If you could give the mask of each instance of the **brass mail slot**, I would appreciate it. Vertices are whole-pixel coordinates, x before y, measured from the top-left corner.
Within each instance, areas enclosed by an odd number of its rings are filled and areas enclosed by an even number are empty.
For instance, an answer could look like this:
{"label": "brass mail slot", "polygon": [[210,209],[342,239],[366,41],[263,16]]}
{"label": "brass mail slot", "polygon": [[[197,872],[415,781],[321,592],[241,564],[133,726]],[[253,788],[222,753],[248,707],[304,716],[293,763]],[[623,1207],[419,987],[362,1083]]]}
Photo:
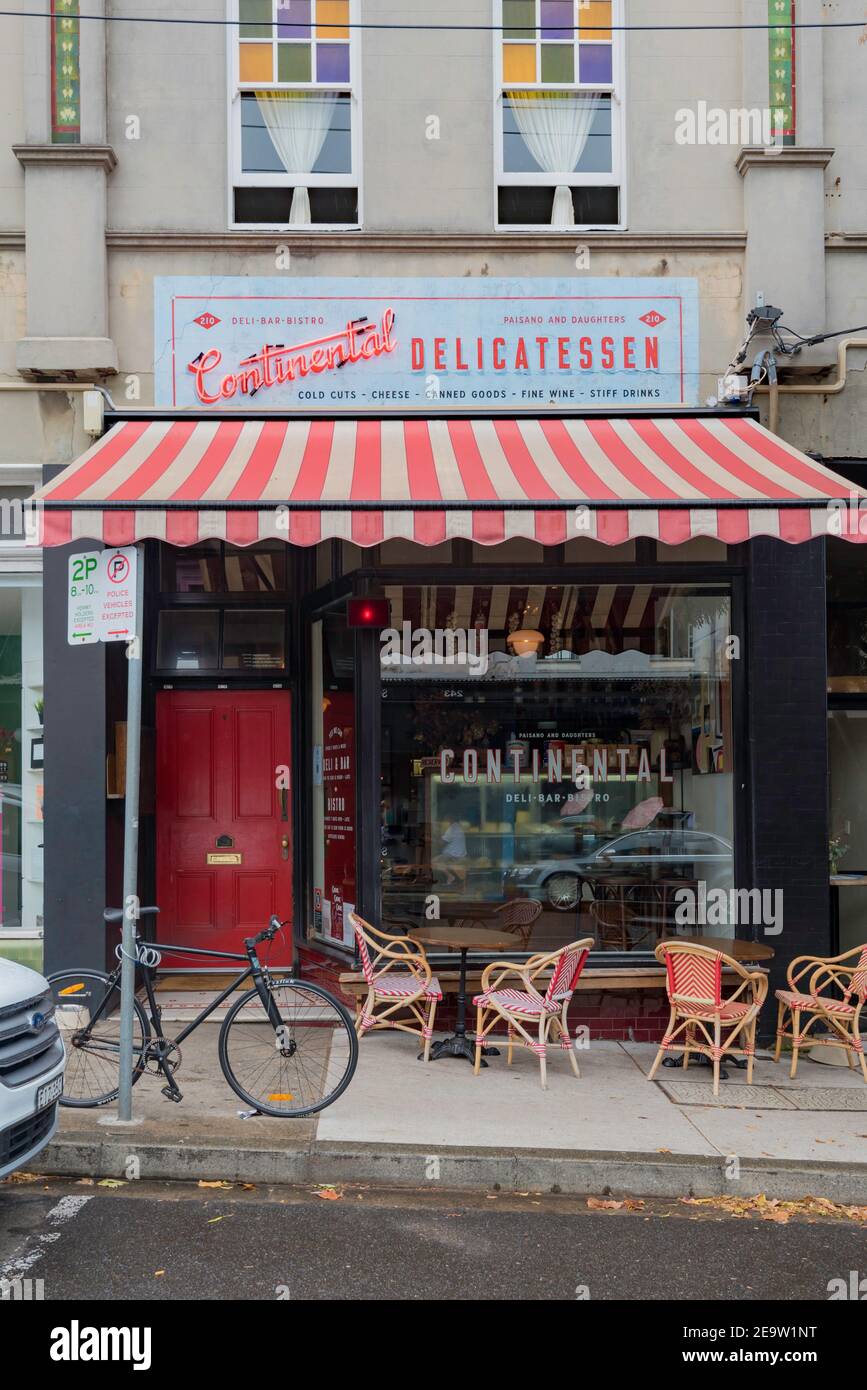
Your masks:
{"label": "brass mail slot", "polygon": [[241,852],[207,852],[206,861],[208,865],[241,865],[243,856]]}

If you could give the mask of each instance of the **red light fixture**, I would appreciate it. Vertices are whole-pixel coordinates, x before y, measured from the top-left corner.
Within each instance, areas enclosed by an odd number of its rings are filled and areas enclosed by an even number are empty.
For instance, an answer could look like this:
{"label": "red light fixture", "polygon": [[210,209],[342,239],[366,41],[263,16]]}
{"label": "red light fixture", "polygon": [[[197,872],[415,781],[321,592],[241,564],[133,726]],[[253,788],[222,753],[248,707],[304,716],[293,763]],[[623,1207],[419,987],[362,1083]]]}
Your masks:
{"label": "red light fixture", "polygon": [[371,628],[381,630],[390,626],[390,605],[388,600],[383,598],[353,598],[348,600],[347,615],[347,623],[350,628]]}

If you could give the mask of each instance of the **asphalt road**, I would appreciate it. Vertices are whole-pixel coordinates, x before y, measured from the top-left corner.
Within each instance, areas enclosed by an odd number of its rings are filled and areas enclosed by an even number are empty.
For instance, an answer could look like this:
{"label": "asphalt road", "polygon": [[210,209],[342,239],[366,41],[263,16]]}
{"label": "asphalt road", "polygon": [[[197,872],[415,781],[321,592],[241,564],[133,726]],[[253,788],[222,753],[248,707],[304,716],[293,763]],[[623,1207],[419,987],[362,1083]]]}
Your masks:
{"label": "asphalt road", "polygon": [[717,1210],[649,1200],[642,1211],[591,1211],[583,1198],[449,1193],[434,1189],[411,1193],[346,1187],[337,1200],[318,1197],[313,1190],[270,1188],[216,1190],[189,1185],[134,1182],[113,1188],[44,1179],[0,1185],[0,1278],[43,1280],[45,1300],[444,1300],[467,1297],[479,1300],[755,1300],[828,1300],[828,1280],[867,1274],[867,1227],[847,1220],[793,1219],[787,1225],[721,1216]]}

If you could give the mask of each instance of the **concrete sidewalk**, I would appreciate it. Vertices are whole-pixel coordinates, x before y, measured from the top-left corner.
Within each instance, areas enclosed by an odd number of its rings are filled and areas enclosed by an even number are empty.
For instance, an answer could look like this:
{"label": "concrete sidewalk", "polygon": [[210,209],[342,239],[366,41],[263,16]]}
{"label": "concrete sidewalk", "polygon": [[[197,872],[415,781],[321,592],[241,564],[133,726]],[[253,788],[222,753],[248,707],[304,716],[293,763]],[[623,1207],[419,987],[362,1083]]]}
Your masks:
{"label": "concrete sidewalk", "polygon": [[133,1090],[136,1125],[130,1128],[111,1125],[112,1111],[62,1110],[59,1134],[40,1160],[38,1171],[79,1176],[124,1176],[130,1156],[138,1158],[142,1178],[304,1183],[373,1182],[419,1187],[434,1180],[444,1186],[669,1196],[712,1195],[824,1196],[842,1202],[867,1203],[867,1086],[856,1072],[803,1059],[796,1082],[764,1055],[757,1060],[752,1087],[734,1067],[715,1102],[708,1068],[661,1069],[655,1082],[646,1079],[656,1049],[650,1045],[597,1041],[578,1054],[582,1076],[576,1081],[565,1056],[553,1049],[548,1064],[549,1090],[541,1091],[535,1057],[518,1049],[511,1069],[502,1054],[475,1078],[468,1063],[450,1058],[426,1065],[416,1060],[417,1046],[406,1034],[378,1033],[364,1039],[354,1080],[340,1101],[310,1121],[243,1118],[243,1105],[225,1083],[217,1062],[217,1024],[205,1024],[186,1042],[178,1081],[185,1098],[179,1106],[162,1098],[159,1079],[145,1075]]}

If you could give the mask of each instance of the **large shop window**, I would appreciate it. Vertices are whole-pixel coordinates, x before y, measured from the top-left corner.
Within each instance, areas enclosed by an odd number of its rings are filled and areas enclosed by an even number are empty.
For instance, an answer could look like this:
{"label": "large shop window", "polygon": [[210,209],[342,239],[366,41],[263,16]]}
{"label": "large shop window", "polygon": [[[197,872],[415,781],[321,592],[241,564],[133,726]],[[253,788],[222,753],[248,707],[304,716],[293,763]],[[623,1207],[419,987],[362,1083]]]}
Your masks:
{"label": "large shop window", "polygon": [[620,21],[620,0],[502,0],[497,9],[502,25],[502,41],[496,45],[498,224],[504,226],[596,227],[622,225],[622,37],[610,27]]}
{"label": "large shop window", "polygon": [[236,0],[231,17],[240,23],[229,29],[233,79],[231,118],[233,224],[239,226],[358,226],[358,134],[360,124],[357,93],[359,58],[356,48],[357,31],[350,28],[355,0]]}
{"label": "large shop window", "polygon": [[652,951],[664,931],[732,936],[729,890],[734,882],[730,595],[727,585],[608,584],[572,586],[518,585],[388,587],[393,635],[382,646],[382,891],[384,921],[411,928],[431,916],[472,919],[475,909],[516,931],[516,949],[552,948],[587,932],[595,936],[600,951]]}

